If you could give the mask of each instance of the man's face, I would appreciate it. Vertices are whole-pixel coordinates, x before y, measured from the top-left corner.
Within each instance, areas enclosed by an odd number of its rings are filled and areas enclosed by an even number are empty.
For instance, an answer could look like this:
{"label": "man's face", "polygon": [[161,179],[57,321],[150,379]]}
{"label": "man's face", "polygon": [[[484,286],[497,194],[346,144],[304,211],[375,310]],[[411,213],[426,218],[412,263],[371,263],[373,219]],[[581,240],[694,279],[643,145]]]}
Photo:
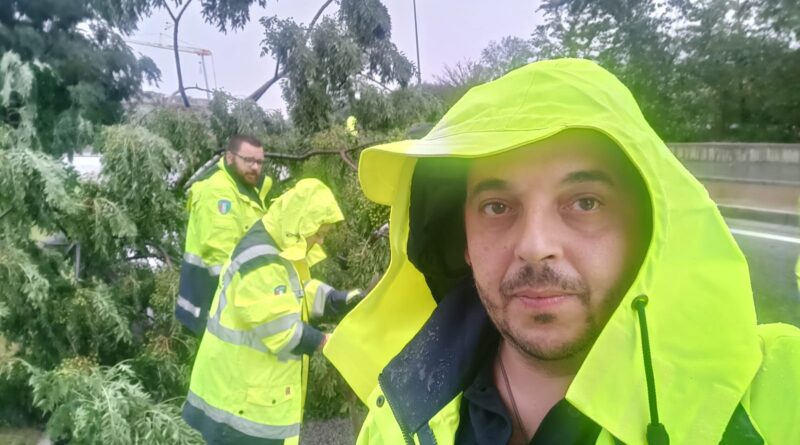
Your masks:
{"label": "man's face", "polygon": [[642,261],[649,235],[649,206],[641,179],[619,149],[609,142],[588,133],[567,133],[510,152],[474,161],[468,174],[465,219],[467,243],[466,258],[471,267],[480,296],[491,318],[506,340],[529,357],[540,360],[565,359],[588,351],[630,285]]}
{"label": "man's face", "polygon": [[236,153],[229,151],[226,154],[226,161],[246,183],[252,186],[257,185],[264,161],[264,155],[263,148],[252,145],[246,142],[242,142],[239,149]]}
{"label": "man's face", "polygon": [[306,238],[307,246],[309,250],[315,244],[322,245],[327,234],[332,230],[333,226],[332,224],[323,224],[316,233]]}

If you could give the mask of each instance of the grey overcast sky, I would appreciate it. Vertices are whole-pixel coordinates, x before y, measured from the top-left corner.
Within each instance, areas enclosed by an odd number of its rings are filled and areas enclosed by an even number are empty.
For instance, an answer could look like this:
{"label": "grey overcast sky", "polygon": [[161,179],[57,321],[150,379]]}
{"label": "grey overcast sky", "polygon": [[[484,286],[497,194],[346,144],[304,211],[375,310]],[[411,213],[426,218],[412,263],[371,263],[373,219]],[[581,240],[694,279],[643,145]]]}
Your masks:
{"label": "grey overcast sky", "polygon": [[[498,40],[505,36],[528,37],[542,20],[537,8],[541,2],[537,0],[417,0],[417,15],[419,28],[420,62],[423,80],[431,80],[443,71],[444,67],[465,59],[477,59],[482,49],[492,40]],[[216,73],[216,86],[240,97],[247,96],[274,73],[274,61],[269,57],[260,57],[260,43],[262,39],[262,28],[258,21],[261,16],[277,15],[282,18],[291,17],[302,23],[308,23],[324,0],[283,0],[277,2],[269,0],[267,8],[251,7],[251,22],[241,31],[222,34],[202,20],[199,2],[192,2],[181,21],[179,38],[182,44],[212,50],[214,62],[206,58],[210,86],[214,89]],[[392,41],[416,64],[412,0],[384,0],[392,20]],[[146,85],[145,89],[170,94],[178,90],[172,51],[136,45],[130,45],[135,51],[152,58],[162,71],[162,81],[158,87]],[[139,31],[130,39],[171,44],[171,21],[166,11],[159,11],[139,24]],[[186,86],[205,86],[199,56],[181,52],[184,82]],[[263,108],[285,108],[278,85],[274,85],[259,103]],[[192,90],[191,95],[201,97],[204,93]],[[335,12],[335,4],[328,7],[330,13]]]}

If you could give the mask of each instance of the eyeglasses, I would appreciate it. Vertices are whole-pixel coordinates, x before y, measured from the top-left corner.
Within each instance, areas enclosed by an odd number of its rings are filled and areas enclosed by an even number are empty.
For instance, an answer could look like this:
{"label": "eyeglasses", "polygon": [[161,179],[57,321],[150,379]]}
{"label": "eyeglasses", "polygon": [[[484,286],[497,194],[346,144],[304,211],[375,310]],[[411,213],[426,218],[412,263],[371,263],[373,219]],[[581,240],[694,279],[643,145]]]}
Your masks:
{"label": "eyeglasses", "polygon": [[233,152],[231,152],[233,155],[241,159],[247,164],[256,166],[260,168],[264,165],[264,160],[250,157],[246,157],[242,156],[237,153]]}

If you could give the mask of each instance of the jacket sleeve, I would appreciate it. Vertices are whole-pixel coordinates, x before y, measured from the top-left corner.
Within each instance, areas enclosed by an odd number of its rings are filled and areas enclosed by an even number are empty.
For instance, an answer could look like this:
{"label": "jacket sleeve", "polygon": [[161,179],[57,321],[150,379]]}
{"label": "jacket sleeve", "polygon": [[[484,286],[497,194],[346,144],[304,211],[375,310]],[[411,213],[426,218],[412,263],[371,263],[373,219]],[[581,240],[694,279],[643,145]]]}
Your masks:
{"label": "jacket sleeve", "polygon": [[218,284],[220,271],[243,231],[238,218],[235,197],[210,188],[207,183],[199,182],[192,187],[187,202],[189,217],[187,228],[185,250],[181,264],[179,289],[176,301],[175,314],[177,319],[196,335],[201,335],[206,326],[206,316]]}
{"label": "jacket sleeve", "polygon": [[311,279],[305,283],[304,290],[306,295],[305,299],[310,316],[313,321],[324,316],[340,316],[345,314],[353,307],[350,303],[361,296],[361,291],[357,289],[351,290],[338,290],[323,282],[315,279]]}
{"label": "jacket sleeve", "polygon": [[244,328],[253,331],[270,352],[280,356],[307,354],[313,353],[322,343],[324,336],[322,332],[302,321],[300,302],[294,293],[285,266],[280,263],[269,263],[261,266],[239,277],[237,283],[232,283],[231,290],[225,294],[238,320]]}

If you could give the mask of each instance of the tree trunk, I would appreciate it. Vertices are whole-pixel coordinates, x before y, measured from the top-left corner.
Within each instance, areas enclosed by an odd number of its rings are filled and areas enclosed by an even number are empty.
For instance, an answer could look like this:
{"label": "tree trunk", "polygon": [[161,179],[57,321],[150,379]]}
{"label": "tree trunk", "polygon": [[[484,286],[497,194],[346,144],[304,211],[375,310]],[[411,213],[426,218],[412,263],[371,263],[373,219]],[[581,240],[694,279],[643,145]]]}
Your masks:
{"label": "tree trunk", "polygon": [[262,85],[248,97],[249,100],[258,101],[269,88],[278,81],[285,75],[285,71],[283,72],[279,72],[264,84]]}
{"label": "tree trunk", "polygon": [[187,0],[177,15],[174,14],[165,0],[161,0],[163,5],[169,14],[174,23],[173,30],[173,49],[176,66],[176,70],[178,81],[179,92],[180,92],[183,103],[186,108],[190,108],[190,104],[187,96],[185,90],[182,77],[182,73],[180,61],[178,41],[179,23],[183,14],[192,0]]}
{"label": "tree trunk", "polygon": [[178,29],[180,17],[174,22],[173,33],[173,50],[175,59],[177,76],[178,80],[178,86],[179,90],[183,103],[186,108],[190,108],[190,104],[186,94],[183,82],[179,52],[178,45]]}

